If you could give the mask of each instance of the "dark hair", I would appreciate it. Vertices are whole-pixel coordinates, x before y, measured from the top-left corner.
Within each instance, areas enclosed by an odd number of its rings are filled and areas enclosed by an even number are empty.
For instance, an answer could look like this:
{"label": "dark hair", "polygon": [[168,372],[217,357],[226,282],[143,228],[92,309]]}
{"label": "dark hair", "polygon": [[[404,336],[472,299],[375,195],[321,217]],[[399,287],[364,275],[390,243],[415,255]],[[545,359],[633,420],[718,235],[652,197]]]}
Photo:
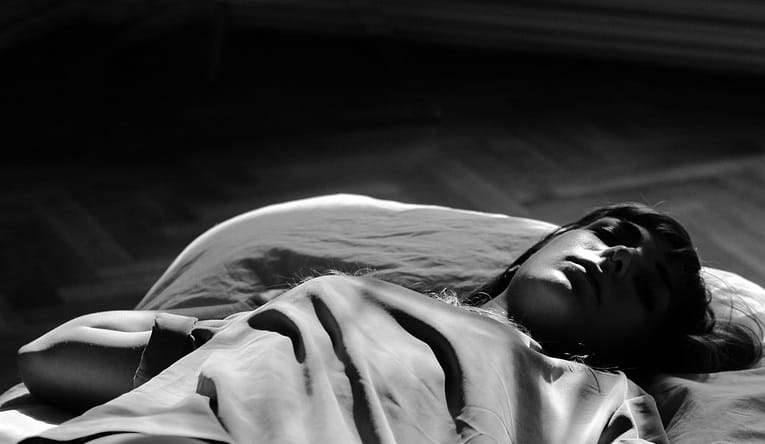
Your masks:
{"label": "dark hair", "polygon": [[[717,322],[710,304],[711,295],[701,274],[701,263],[687,231],[677,220],[666,214],[645,205],[636,203],[622,203],[594,209],[576,221],[562,226],[548,234],[518,257],[503,273],[485,284],[461,301],[465,305],[480,305],[495,297],[507,288],[517,268],[552,239],[565,232],[586,226],[601,218],[610,217],[634,223],[644,228],[666,245],[665,254],[670,262],[674,277],[670,306],[665,321],[643,345],[626,349],[618,355],[606,357],[591,355],[584,362],[600,367],[616,366],[633,377],[638,379],[662,372],[709,372],[747,368],[759,360],[762,353],[762,327],[755,317],[751,316],[760,330],[758,334],[748,327],[732,322]],[[560,353],[561,357],[582,356],[582,349]]]}

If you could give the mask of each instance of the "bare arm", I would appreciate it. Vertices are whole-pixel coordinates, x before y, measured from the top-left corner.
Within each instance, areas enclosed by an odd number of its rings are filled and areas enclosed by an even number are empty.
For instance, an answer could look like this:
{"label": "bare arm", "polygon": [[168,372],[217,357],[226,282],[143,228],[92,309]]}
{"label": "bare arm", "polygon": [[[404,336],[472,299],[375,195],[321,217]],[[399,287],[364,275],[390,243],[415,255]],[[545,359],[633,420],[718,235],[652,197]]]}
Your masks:
{"label": "bare arm", "polygon": [[85,315],[65,323],[19,349],[18,356],[18,366],[23,380],[33,395],[43,400],[76,410],[86,409],[117,397],[133,388],[133,376],[140,362],[141,355],[150,337],[156,311],[111,311]]}

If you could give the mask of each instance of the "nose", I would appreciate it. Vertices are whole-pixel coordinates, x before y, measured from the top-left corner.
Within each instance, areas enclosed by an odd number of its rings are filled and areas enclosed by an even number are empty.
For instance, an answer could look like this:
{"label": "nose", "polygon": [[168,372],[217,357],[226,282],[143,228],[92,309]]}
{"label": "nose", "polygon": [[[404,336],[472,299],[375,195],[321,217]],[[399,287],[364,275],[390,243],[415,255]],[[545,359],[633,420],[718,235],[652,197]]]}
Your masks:
{"label": "nose", "polygon": [[610,270],[613,276],[618,279],[624,278],[628,275],[631,265],[637,253],[636,249],[624,246],[615,246],[608,249],[605,254],[610,265]]}

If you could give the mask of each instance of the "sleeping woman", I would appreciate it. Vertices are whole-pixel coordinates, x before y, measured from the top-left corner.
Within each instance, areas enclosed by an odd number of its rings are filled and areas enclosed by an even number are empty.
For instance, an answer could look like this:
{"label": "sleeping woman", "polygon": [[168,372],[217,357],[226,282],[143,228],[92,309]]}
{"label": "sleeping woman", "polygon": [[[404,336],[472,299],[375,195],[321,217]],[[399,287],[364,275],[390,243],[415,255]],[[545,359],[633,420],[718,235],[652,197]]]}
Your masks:
{"label": "sleeping woman", "polygon": [[[514,261],[505,271],[448,309],[472,311],[526,333],[531,347],[550,357],[568,359],[601,370],[624,373],[639,383],[663,372],[711,372],[746,368],[760,359],[761,351],[758,334],[738,324],[716,322],[701,272],[701,264],[687,231],[672,217],[643,205],[629,203],[598,208],[547,235]],[[201,311],[193,317],[147,311],[124,311],[89,314],[69,321],[19,349],[18,364],[24,382],[34,396],[74,409],[88,408],[110,400],[137,387],[226,329],[237,314],[221,320],[196,320],[207,316]]]}

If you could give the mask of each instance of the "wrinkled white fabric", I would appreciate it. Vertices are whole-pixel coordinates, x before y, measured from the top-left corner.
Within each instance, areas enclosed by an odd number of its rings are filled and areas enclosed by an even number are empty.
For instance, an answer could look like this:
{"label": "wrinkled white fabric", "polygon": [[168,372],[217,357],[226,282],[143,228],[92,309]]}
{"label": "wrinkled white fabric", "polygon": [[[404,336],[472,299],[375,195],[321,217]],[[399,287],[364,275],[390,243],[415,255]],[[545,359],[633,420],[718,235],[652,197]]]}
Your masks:
{"label": "wrinkled white fabric", "polygon": [[[183,251],[138,305],[139,309],[177,309],[184,306],[195,317],[199,306],[212,306],[221,317],[234,312],[253,309],[285,291],[286,284],[331,268],[350,273],[363,269],[371,269],[372,275],[420,291],[447,288],[465,294],[499,273],[526,248],[555,227],[541,221],[438,207],[406,204],[355,195],[331,195],[274,205],[249,212],[222,223],[201,236]],[[722,378],[711,375],[668,375],[660,377],[648,390],[654,395],[673,443],[696,443],[723,441],[765,442],[763,394],[765,375],[762,371],[726,372]],[[52,407],[36,404],[26,396],[22,386],[0,397],[0,442],[12,442],[58,423],[66,416]],[[765,289],[735,274],[707,268],[705,273],[713,298],[713,306],[719,319],[740,318],[740,313],[729,308],[740,299],[747,302],[756,314],[765,320]]]}
{"label": "wrinkled white fabric", "polygon": [[512,443],[546,443],[667,442],[654,401],[621,373],[603,373],[579,364],[547,357],[530,346],[530,340],[515,328],[376,279],[333,276],[312,279],[250,313],[232,318],[230,324],[205,344],[139,388],[42,435],[49,439],[65,441],[110,431],[125,431],[186,436],[226,442],[251,443],[425,443],[429,442]]}

